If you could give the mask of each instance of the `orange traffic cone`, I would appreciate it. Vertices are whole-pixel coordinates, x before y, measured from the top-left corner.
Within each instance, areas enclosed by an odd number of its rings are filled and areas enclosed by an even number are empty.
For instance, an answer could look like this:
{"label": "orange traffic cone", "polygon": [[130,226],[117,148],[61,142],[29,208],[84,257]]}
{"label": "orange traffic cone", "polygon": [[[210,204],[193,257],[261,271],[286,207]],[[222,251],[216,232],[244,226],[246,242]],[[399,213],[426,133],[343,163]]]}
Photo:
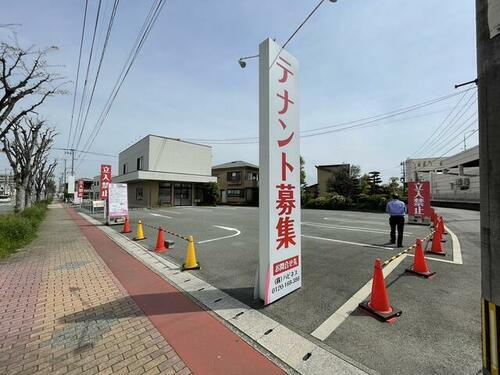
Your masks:
{"label": "orange traffic cone", "polygon": [[370,301],[366,301],[359,304],[359,307],[367,311],[375,316],[382,321],[388,321],[394,319],[402,314],[402,311],[394,308],[390,305],[389,299],[386,288],[381,263],[381,261],[378,257],[375,261],[371,296]]}
{"label": "orange traffic cone", "polygon": [[445,229],[444,220],[442,216],[441,216],[439,221],[438,223],[440,230],[443,235],[447,235],[448,234]]}
{"label": "orange traffic cone", "polygon": [[431,250],[426,252],[429,253],[444,256],[446,255],[446,253],[443,249],[441,244],[442,240],[442,236],[441,232],[438,227],[434,232],[432,242]]}
{"label": "orange traffic cone", "polygon": [[125,234],[127,233],[131,233],[132,232],[130,226],[128,218],[128,216],[126,216],[125,219],[124,225],[122,231],[120,232]]}
{"label": "orange traffic cone", "polygon": [[432,226],[435,228],[437,228],[438,216],[434,211],[434,214],[432,220]]}
{"label": "orange traffic cone", "polygon": [[422,246],[422,241],[418,238],[415,245],[416,246],[415,251],[413,267],[411,268],[407,268],[406,271],[428,278],[436,274],[436,272],[430,272],[430,271],[425,259]]}
{"label": "orange traffic cone", "polygon": [[161,253],[167,251],[167,248],[165,247],[164,232],[163,228],[160,226],[158,230],[158,233],[156,245],[155,247],[154,252]]}

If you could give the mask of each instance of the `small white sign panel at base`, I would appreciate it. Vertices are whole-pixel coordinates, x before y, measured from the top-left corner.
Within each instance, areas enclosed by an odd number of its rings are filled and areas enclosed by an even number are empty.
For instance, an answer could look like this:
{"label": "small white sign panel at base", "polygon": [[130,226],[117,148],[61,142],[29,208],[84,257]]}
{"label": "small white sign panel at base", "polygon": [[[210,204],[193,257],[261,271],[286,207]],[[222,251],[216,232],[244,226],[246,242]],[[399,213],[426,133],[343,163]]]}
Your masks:
{"label": "small white sign panel at base", "polygon": [[256,293],[267,305],[301,287],[302,286],[301,261],[300,174],[299,97],[298,83],[299,65],[296,59],[271,39],[267,39],[259,45],[259,162],[260,166],[259,189],[259,265],[257,274]]}

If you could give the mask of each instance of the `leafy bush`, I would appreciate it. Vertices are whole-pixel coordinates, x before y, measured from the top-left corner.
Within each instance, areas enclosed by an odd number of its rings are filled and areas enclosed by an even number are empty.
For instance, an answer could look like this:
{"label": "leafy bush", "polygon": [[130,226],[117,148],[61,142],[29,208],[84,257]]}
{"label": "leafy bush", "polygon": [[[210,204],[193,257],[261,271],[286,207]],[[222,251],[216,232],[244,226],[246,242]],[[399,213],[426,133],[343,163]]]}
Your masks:
{"label": "leafy bush", "polygon": [[206,188],[204,192],[204,198],[199,204],[199,205],[208,206],[215,206],[219,197],[219,188],[217,183],[211,182],[212,183],[208,183]]}
{"label": "leafy bush", "polygon": [[21,247],[32,241],[36,236],[37,229],[44,218],[47,210],[47,202],[40,202],[18,214],[17,213],[2,215],[0,215],[0,258],[5,257],[14,252]]}
{"label": "leafy bush", "polygon": [[308,200],[304,203],[304,208],[323,209],[333,209],[340,210],[350,208],[352,205],[352,200],[341,195],[333,193],[325,197],[320,197]]}
{"label": "leafy bush", "polygon": [[333,193],[326,196],[307,200],[303,204],[303,208],[340,210],[351,209],[365,211],[375,211],[384,212],[388,201],[387,197],[383,195],[374,195],[360,194],[355,203],[351,198],[347,198],[341,195]]}
{"label": "leafy bush", "polygon": [[356,209],[363,210],[378,211],[385,212],[386,205],[388,201],[387,197],[383,195],[372,195],[360,194],[360,195],[355,207]]}

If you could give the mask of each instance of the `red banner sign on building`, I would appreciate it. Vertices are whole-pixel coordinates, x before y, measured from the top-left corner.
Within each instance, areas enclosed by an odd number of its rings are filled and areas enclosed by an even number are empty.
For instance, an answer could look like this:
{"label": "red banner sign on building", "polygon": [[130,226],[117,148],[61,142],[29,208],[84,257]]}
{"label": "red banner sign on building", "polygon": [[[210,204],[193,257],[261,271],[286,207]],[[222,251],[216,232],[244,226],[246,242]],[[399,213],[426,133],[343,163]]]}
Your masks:
{"label": "red banner sign on building", "polygon": [[111,182],[111,165],[101,165],[100,186],[100,199],[103,200],[107,200],[109,195],[109,185]]}
{"label": "red banner sign on building", "polygon": [[430,218],[431,214],[431,201],[430,186],[430,182],[426,181],[419,182],[408,182],[408,212],[409,220],[413,222],[412,218],[422,220],[426,218]]}
{"label": "red banner sign on building", "polygon": [[78,195],[79,198],[83,198],[84,192],[84,181],[82,180],[78,180],[78,187],[77,191]]}

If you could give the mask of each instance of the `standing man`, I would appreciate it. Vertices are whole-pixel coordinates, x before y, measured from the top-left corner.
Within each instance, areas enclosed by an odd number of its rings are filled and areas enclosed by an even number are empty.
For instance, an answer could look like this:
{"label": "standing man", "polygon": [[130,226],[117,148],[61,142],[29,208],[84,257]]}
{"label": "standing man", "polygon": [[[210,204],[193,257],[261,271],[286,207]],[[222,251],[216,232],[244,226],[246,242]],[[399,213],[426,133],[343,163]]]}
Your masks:
{"label": "standing man", "polygon": [[392,194],[391,199],[387,204],[386,208],[386,212],[390,215],[389,223],[391,228],[390,235],[390,243],[395,245],[396,241],[396,236],[395,231],[397,226],[397,247],[402,247],[404,226],[406,210],[406,204],[400,200],[398,194]]}

